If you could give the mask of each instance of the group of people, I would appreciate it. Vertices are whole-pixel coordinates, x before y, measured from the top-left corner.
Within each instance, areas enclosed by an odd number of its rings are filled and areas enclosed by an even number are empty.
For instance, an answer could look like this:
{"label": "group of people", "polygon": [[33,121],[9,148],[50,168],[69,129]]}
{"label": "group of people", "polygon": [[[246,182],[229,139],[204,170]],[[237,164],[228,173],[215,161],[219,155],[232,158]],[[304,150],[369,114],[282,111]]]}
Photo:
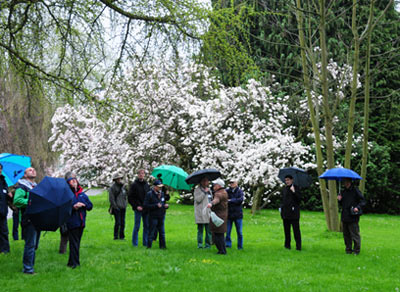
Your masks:
{"label": "group of people", "polygon": [[[132,246],[138,247],[140,225],[143,224],[142,242],[144,247],[151,248],[154,240],[158,239],[160,249],[166,249],[165,232],[165,218],[169,197],[168,190],[163,184],[161,175],[155,179],[151,187],[145,179],[145,169],[140,169],[137,173],[137,177],[127,190],[122,181],[123,176],[118,174],[113,177],[113,183],[109,190],[110,213],[115,217],[114,232],[114,240],[123,240],[125,236],[125,225],[126,209],[129,202],[134,212],[134,225],[132,235]],[[237,179],[230,179],[228,188],[220,177],[211,183],[208,177],[204,176],[194,191],[194,213],[197,226],[197,248],[207,248],[215,244],[219,254],[227,254],[226,248],[232,248],[231,232],[234,224],[237,235],[237,246],[239,250],[243,249],[243,212],[242,207],[244,199],[243,191],[239,188]],[[29,191],[36,186],[36,172],[34,168],[30,167],[25,170],[23,178],[19,180],[15,187],[15,194],[9,192],[4,176],[0,174],[0,253],[8,253],[10,249],[8,238],[7,215],[7,202],[12,198],[13,205],[21,211],[21,224],[25,243],[23,257],[23,273],[34,274],[35,252],[39,245],[40,233],[35,227],[26,214],[26,208],[29,202]],[[88,197],[83,191],[74,173],[68,172],[64,177],[73,193],[72,213],[65,226],[61,228],[60,253],[64,253],[69,241],[69,253],[68,266],[74,268],[80,265],[79,256],[80,243],[85,226],[86,212],[92,209],[93,205]],[[358,224],[362,208],[366,202],[360,191],[354,185],[351,179],[343,179],[344,190],[338,194],[338,200],[342,207],[342,213],[343,233],[346,253],[359,255],[361,246],[360,232]],[[291,228],[293,232],[297,251],[302,249],[300,226],[300,213],[301,191],[294,183],[293,177],[289,175],[285,177],[285,185],[281,191],[281,203],[280,212],[283,222],[285,240],[284,248],[291,249]],[[3,169],[0,163],[0,171]]]}
{"label": "group of people", "polygon": [[[0,174],[0,184],[1,190],[0,207],[1,211],[0,222],[0,231],[1,235],[0,244],[0,252],[8,253],[10,249],[8,238],[7,216],[8,210],[8,206],[11,200],[12,206],[18,208],[21,214],[21,225],[23,238],[25,242],[23,254],[23,273],[28,274],[34,274],[34,267],[36,251],[39,245],[40,235],[40,230],[37,230],[26,211],[26,209],[30,201],[30,191],[37,185],[35,181],[36,177],[36,171],[33,167],[29,167],[24,172],[24,176],[19,180],[15,186],[15,194],[9,192],[4,176]],[[60,251],[67,248],[65,246],[69,240],[69,257],[67,266],[74,268],[80,265],[79,254],[80,244],[86,221],[86,211],[90,211],[93,205],[87,195],[85,194],[74,173],[67,173],[65,178],[73,193],[72,208],[71,215],[66,223],[66,231],[61,233]],[[2,167],[0,163],[0,171]]]}

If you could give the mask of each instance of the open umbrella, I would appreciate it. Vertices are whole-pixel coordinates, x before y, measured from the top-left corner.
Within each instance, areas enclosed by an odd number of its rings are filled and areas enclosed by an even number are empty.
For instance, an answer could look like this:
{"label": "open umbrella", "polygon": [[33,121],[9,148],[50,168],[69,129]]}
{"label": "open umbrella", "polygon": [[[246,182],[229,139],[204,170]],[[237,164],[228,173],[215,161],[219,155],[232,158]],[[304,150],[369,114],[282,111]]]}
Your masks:
{"label": "open umbrella", "polygon": [[292,175],[294,184],[302,188],[305,188],[310,186],[312,182],[312,178],[309,176],[305,170],[295,167],[286,167],[288,168],[283,168],[279,170],[279,172],[278,177],[282,180],[280,181],[285,182],[285,177],[288,175]]}
{"label": "open umbrella", "polygon": [[346,168],[342,168],[340,167],[338,168],[333,168],[326,171],[320,176],[319,177],[320,179],[333,180],[340,181],[345,178],[349,178],[353,180],[361,180],[362,178],[361,176],[352,170]]}
{"label": "open umbrella", "polygon": [[186,178],[186,182],[189,184],[199,184],[204,177],[206,177],[211,181],[221,177],[221,175],[220,171],[217,170],[212,168],[209,168],[205,169],[199,170],[193,173]]}
{"label": "open umbrella", "polygon": [[178,190],[191,190],[191,185],[187,184],[185,180],[188,175],[183,169],[173,165],[162,165],[157,167],[156,167],[151,174],[152,176],[161,178],[163,183],[164,184]]}
{"label": "open umbrella", "polygon": [[55,178],[46,176],[36,187],[30,190],[29,201],[26,212],[35,227],[39,230],[54,231],[68,220],[71,214],[72,208],[72,200],[74,195],[64,178]]}
{"label": "open umbrella", "polygon": [[18,182],[17,181],[23,177],[25,169],[31,166],[31,158],[27,156],[13,154],[7,153],[0,153],[0,162],[3,166],[3,171],[2,173],[5,177],[7,185],[11,186]]}

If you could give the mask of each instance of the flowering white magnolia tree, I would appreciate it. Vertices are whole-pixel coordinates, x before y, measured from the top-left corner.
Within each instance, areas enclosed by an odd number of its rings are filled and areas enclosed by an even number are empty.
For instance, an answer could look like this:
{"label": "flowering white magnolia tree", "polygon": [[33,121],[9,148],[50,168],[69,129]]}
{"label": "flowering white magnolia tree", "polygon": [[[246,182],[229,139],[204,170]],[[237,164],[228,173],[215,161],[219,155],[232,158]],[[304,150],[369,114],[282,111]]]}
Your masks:
{"label": "flowering white magnolia tree", "polygon": [[[315,166],[313,156],[309,148],[296,141],[290,128],[285,127],[288,108],[285,104],[287,97],[274,97],[268,87],[264,87],[254,80],[250,80],[246,87],[226,88],[212,76],[207,68],[192,64],[177,70],[157,69],[137,70],[112,90],[112,94],[101,98],[113,110],[107,114],[107,118],[99,119],[94,111],[83,107],[75,108],[67,106],[58,109],[53,118],[53,134],[50,140],[53,144],[53,150],[61,153],[61,171],[72,170],[85,176],[95,184],[110,184],[113,172],[123,172],[131,180],[136,170],[141,167],[150,170],[159,164],[174,164],[182,167],[188,172],[203,168],[212,167],[219,169],[225,178],[238,178],[239,182],[250,190],[262,186],[268,189],[273,189],[281,183],[277,177],[280,167],[295,166],[307,169]],[[247,191],[248,200],[251,204],[252,194]]]}

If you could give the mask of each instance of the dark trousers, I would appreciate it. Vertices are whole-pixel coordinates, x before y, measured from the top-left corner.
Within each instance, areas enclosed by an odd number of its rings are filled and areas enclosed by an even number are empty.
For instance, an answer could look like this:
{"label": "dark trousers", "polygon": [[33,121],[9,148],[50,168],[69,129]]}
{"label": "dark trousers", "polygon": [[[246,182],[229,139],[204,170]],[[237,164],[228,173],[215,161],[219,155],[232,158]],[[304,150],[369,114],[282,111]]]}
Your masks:
{"label": "dark trousers", "polygon": [[[343,233],[346,250],[347,253],[352,253],[353,251],[356,255],[360,253],[361,244],[361,240],[358,222],[354,222],[350,223],[343,222]],[[354,249],[353,246],[353,242],[354,244]]]}
{"label": "dark trousers", "polygon": [[218,254],[226,254],[225,238],[224,233],[214,233],[214,242],[218,250]]}
{"label": "dark trousers", "polygon": [[203,229],[205,234],[204,237],[205,244],[204,247],[206,248],[210,248],[211,244],[211,234],[209,226],[209,224],[204,224],[198,223],[197,226],[197,236],[198,248],[202,248],[203,246]]}
{"label": "dark trousers", "polygon": [[301,250],[301,245],[302,247],[301,240],[301,235],[299,223],[299,219],[283,219],[284,232],[285,236],[285,247],[289,249],[291,248],[291,227],[292,225],[295,240],[296,242],[296,248],[297,250]]}
{"label": "dark trousers", "polygon": [[13,228],[12,232],[13,238],[14,240],[18,240],[18,233],[19,217],[19,209],[15,209],[12,214],[13,220]]}
{"label": "dark trousers", "polygon": [[123,239],[125,238],[124,231],[125,227],[125,223],[126,209],[113,209],[113,214],[115,219],[114,230],[114,239]]}
{"label": "dark trousers", "polygon": [[147,241],[147,247],[150,248],[152,247],[152,242],[154,239],[155,234],[158,232],[159,234],[159,246],[161,249],[166,248],[165,235],[165,228],[164,223],[165,217],[149,217],[149,221],[150,229]]}
{"label": "dark trousers", "polygon": [[69,255],[68,266],[75,268],[75,267],[80,265],[79,254],[80,244],[84,228],[85,227],[79,227],[77,228],[72,229],[68,231],[69,239]]}
{"label": "dark trousers", "polygon": [[7,217],[5,216],[1,216],[0,214],[0,253],[8,253],[10,250],[9,240],[8,238],[9,230],[8,232]]}
{"label": "dark trousers", "polygon": [[62,254],[66,253],[68,242],[69,238],[68,231],[64,233],[60,233],[61,237],[60,235],[60,240],[59,253]]}

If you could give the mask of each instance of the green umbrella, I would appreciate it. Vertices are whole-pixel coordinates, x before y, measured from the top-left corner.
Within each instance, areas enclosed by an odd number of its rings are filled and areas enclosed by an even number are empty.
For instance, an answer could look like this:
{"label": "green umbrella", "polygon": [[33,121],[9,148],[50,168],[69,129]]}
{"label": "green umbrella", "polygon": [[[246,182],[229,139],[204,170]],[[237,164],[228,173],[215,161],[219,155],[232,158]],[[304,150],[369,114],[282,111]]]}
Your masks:
{"label": "green umbrella", "polygon": [[187,184],[185,180],[188,175],[183,169],[173,165],[162,165],[157,167],[153,170],[153,171],[151,175],[154,177],[161,178],[162,182],[166,185],[179,190],[191,190],[192,186],[192,185]]}

